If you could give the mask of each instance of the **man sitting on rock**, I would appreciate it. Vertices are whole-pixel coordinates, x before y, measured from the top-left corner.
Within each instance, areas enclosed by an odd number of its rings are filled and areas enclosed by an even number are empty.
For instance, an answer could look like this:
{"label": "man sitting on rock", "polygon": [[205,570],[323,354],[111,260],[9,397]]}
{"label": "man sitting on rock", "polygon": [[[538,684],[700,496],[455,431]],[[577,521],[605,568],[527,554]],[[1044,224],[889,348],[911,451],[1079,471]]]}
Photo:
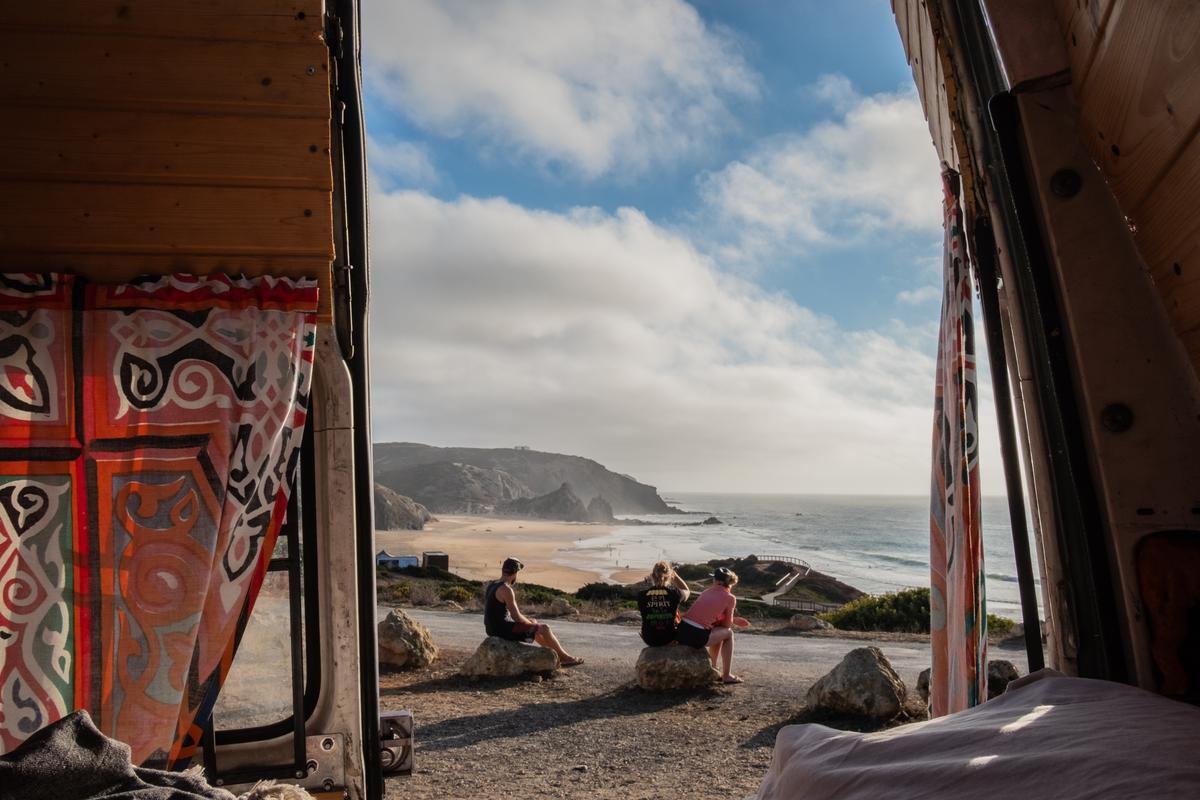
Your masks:
{"label": "man sitting on rock", "polygon": [[641,637],[648,646],[661,646],[669,644],[675,640],[677,627],[680,621],[679,606],[690,597],[690,589],[685,581],[675,572],[667,561],[659,561],[653,567],[650,576],[651,587],[638,594],[638,608],[642,618]]}
{"label": "man sitting on rock", "polygon": [[731,673],[733,649],[733,635],[732,626],[745,627],[749,625],[748,620],[733,615],[737,602],[731,591],[738,581],[737,574],[725,567],[717,567],[712,575],[713,584],[700,595],[685,615],[677,631],[677,642],[696,648],[707,647],[713,669],[721,660],[721,679],[723,683],[730,684],[742,683],[743,679]]}
{"label": "man sitting on rock", "polygon": [[510,557],[503,562],[501,578],[488,584],[485,597],[484,618],[486,634],[507,640],[528,643],[534,642],[555,652],[561,666],[568,667],[583,664],[583,659],[574,657],[566,652],[547,624],[543,624],[522,614],[517,603],[514,586],[518,571],[524,567],[520,560]]}

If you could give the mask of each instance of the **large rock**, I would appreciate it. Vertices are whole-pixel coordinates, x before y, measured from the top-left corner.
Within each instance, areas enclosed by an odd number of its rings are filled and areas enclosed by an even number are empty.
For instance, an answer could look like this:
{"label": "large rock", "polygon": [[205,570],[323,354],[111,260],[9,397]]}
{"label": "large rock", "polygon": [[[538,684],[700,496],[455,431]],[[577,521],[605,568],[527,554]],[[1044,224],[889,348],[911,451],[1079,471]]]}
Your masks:
{"label": "large rock", "polygon": [[656,647],[646,647],[641,651],[636,666],[638,684],[643,690],[656,691],[698,688],[712,684],[717,676],[704,649],[679,645],[667,645]]}
{"label": "large rock", "polygon": [[460,669],[460,674],[470,677],[514,677],[527,674],[540,674],[554,671],[558,666],[558,657],[552,650],[536,645],[514,642],[495,637],[488,637]]}
{"label": "large rock", "polygon": [[563,483],[559,488],[546,494],[530,498],[518,498],[497,505],[496,509],[497,513],[528,518],[537,518],[579,522],[589,522],[588,509],[574,492],[569,483]]}
{"label": "large rock", "polygon": [[439,651],[427,629],[399,609],[393,609],[378,625],[377,633],[379,662],[381,666],[396,668],[417,668],[427,666],[437,659]]}
{"label": "large rock", "polygon": [[931,668],[926,668],[919,673],[916,686],[916,690],[921,699],[922,703],[927,706],[929,702],[930,690]]}
{"label": "large rock", "polygon": [[897,716],[903,708],[907,693],[904,683],[877,647],[864,647],[851,650],[835,668],[816,682],[810,689],[806,697],[806,702],[810,710],[820,710],[884,720],[889,720]]}
{"label": "large rock", "polygon": [[1019,677],[1019,672],[1012,662],[1005,660],[990,660],[988,664],[988,700],[992,699],[1004,693],[1008,685]]}
{"label": "large rock", "polygon": [[806,632],[816,630],[824,630],[833,628],[829,623],[810,614],[799,613],[792,616],[787,624],[790,629]]}
{"label": "large rock", "polygon": [[604,497],[600,496],[596,496],[591,499],[587,506],[587,517],[590,522],[599,523],[611,523],[615,521],[614,513],[612,507]]}
{"label": "large rock", "polygon": [[376,530],[422,530],[427,522],[435,520],[423,505],[376,482],[374,493],[375,525]]}

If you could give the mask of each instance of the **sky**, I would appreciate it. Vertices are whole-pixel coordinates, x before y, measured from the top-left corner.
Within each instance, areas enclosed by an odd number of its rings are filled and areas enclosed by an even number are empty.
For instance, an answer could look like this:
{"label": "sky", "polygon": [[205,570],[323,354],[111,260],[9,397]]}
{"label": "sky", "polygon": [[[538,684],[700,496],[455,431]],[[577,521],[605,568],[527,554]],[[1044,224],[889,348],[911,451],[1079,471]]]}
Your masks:
{"label": "sky", "polygon": [[[363,55],[370,190],[373,439],[484,447],[523,446],[581,455],[669,491],[873,494],[927,494],[942,243],[939,166],[887,0],[409,0],[363,6]],[[980,366],[984,494],[1003,494],[986,366]]]}

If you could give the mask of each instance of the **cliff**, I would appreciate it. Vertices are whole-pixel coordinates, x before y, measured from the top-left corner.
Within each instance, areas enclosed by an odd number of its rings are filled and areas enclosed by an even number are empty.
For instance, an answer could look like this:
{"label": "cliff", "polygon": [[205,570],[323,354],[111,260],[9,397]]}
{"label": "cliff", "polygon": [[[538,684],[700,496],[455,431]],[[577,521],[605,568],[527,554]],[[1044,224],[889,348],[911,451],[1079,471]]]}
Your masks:
{"label": "cliff", "polygon": [[[599,463],[583,457],[516,448],[445,448],[413,443],[376,443],[374,447],[375,473],[379,481],[422,502],[421,494],[409,492],[393,482],[395,474],[403,472],[412,480],[418,480],[422,468],[448,462],[502,473],[524,491],[509,497],[496,497],[490,502],[549,494],[559,489],[563,483],[569,483],[576,496],[586,504],[596,497],[603,497],[617,514],[670,513],[676,511],[662,500],[655,487],[641,483],[628,476],[612,472]],[[430,505],[431,511],[449,513],[434,505]]]}
{"label": "cliff", "polygon": [[435,521],[425,506],[376,482],[374,498],[375,528],[379,530],[422,530],[426,522]]}

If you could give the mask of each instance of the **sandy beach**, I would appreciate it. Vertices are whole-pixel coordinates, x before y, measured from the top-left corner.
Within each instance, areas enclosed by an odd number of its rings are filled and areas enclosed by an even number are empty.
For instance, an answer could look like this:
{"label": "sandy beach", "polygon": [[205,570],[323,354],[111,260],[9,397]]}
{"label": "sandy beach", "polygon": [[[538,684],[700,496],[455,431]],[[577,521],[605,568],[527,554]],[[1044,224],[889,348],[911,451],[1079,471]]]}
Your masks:
{"label": "sandy beach", "polygon": [[472,580],[484,580],[498,576],[500,563],[510,555],[519,558],[526,566],[520,575],[523,581],[573,592],[584,584],[609,578],[624,583],[638,581],[648,572],[650,564],[634,569],[602,572],[588,567],[581,551],[587,547],[587,541],[607,536],[619,526],[459,515],[441,516],[422,531],[376,531],[377,547],[399,555],[419,555],[422,551],[441,550],[450,556],[450,571]]}

